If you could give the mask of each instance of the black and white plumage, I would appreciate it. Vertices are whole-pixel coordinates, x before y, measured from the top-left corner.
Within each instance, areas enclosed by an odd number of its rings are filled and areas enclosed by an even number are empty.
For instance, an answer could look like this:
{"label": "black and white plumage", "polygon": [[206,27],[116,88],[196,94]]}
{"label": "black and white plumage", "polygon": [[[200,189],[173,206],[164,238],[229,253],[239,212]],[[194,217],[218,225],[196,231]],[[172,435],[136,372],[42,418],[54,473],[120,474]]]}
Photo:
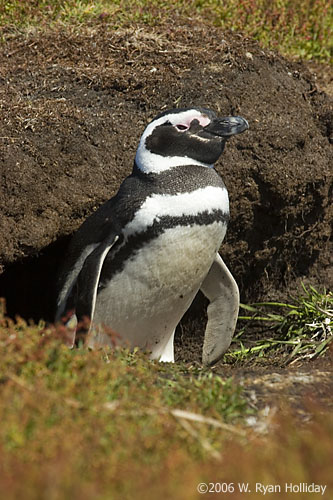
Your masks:
{"label": "black and white plumage", "polygon": [[210,301],[202,357],[204,364],[214,364],[229,347],[236,323],[239,305],[238,286],[217,252],[225,235],[229,214],[228,194],[221,178],[213,166],[223,151],[226,140],[233,135],[245,131],[248,127],[247,121],[240,117],[217,118],[212,111],[200,108],[171,110],[158,115],[146,128],[139,143],[132,174],[123,181],[117,194],[86,220],[73,237],[60,274],[57,317],[58,321],[70,311],[75,311],[75,320],[80,322],[85,316],[91,320],[87,342],[89,346],[111,345],[108,329],[117,333],[121,345],[135,346],[151,351],[151,358],[174,362],[173,340],[175,328],[200,289]]}

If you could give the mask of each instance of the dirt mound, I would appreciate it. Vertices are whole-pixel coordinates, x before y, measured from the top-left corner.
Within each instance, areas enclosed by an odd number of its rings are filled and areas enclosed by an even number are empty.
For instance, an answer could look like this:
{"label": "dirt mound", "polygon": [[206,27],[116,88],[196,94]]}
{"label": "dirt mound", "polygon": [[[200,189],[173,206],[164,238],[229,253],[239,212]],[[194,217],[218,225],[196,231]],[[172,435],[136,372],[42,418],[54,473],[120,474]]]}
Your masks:
{"label": "dirt mound", "polygon": [[221,114],[240,114],[250,122],[250,131],[230,141],[218,166],[230,194],[231,221],[222,251],[224,258],[240,286],[243,302],[284,293],[290,284],[306,278],[316,284],[332,286],[330,242],[332,214],[332,103],[327,95],[318,90],[312,77],[302,65],[291,63],[274,53],[263,50],[253,41],[216,29],[193,26],[163,29],[139,29],[114,32],[102,26],[77,33],[61,32],[19,34],[6,32],[0,55],[0,162],[1,174],[0,223],[0,295],[7,297],[9,312],[31,318],[51,318],[53,310],[52,293],[57,264],[63,257],[69,236],[93,210],[114,194],[123,178],[130,173],[138,140],[148,120],[162,109],[198,105],[210,108]]}

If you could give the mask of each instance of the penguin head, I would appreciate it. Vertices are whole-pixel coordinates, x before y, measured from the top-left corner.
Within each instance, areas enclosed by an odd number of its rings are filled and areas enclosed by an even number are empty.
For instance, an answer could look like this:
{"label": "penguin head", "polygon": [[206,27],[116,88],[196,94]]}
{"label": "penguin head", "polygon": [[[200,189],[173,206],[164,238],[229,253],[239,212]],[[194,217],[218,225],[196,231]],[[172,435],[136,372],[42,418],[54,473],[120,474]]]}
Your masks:
{"label": "penguin head", "polygon": [[172,109],[161,113],[150,122],[142,135],[136,155],[135,163],[138,168],[145,173],[159,173],[173,167],[188,165],[200,165],[206,167],[212,167],[223,151],[226,141],[233,135],[243,132],[249,128],[248,122],[244,118],[237,116],[218,118],[213,111],[202,108]]}

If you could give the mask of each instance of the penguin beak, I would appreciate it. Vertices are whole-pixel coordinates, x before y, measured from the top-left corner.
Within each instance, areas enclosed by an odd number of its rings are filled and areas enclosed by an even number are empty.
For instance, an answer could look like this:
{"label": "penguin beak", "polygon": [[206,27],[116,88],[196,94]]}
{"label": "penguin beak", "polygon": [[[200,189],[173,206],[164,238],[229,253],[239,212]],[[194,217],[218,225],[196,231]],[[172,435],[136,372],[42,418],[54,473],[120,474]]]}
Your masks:
{"label": "penguin beak", "polygon": [[205,127],[204,126],[204,130],[213,135],[219,136],[227,139],[232,136],[243,132],[249,128],[249,124],[245,118],[238,116],[234,116],[232,117],[228,117],[216,118],[211,121],[210,124]]}

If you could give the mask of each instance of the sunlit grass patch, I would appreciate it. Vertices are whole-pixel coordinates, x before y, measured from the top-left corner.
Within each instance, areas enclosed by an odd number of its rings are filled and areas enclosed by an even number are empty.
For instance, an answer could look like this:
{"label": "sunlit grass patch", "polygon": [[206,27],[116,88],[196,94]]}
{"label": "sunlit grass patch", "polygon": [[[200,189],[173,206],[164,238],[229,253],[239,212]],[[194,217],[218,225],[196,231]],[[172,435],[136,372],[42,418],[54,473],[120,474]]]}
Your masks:
{"label": "sunlit grass patch", "polygon": [[[0,491],[7,490],[10,499],[25,494],[25,498],[35,498],[45,490],[56,492],[62,498],[97,498],[101,491],[121,492],[121,497],[125,498],[129,490],[131,496],[138,488],[142,491],[155,476],[160,476],[169,462],[172,470],[174,460],[179,461],[183,467],[186,462],[219,459],[221,442],[235,435],[241,438],[245,435],[240,426],[246,415],[252,412],[239,386],[199,367],[158,363],[149,360],[148,355],[139,351],[131,352],[125,349],[90,351],[84,348],[70,349],[63,344],[63,331],[52,326],[29,325],[23,320],[12,321],[6,317],[0,313]],[[19,483],[13,481],[12,470],[20,478]],[[26,485],[21,489],[22,479]]]}
{"label": "sunlit grass patch", "polygon": [[145,435],[163,434],[168,427],[179,426],[179,421],[190,420],[203,426],[198,438],[190,446],[194,454],[204,453],[207,446],[201,447],[201,433],[214,444],[218,429],[223,428],[223,421],[234,425],[250,412],[249,407],[238,386],[198,367],[158,363],[149,360],[147,355],[139,351],[130,352],[124,349],[89,351],[83,348],[70,350],[63,343],[56,329],[42,325],[27,325],[23,320],[13,321],[2,316],[0,320],[0,346],[1,352],[0,385],[1,394],[0,417],[2,424],[0,431],[0,440],[6,450],[20,449],[21,456],[32,453],[33,449],[46,453],[60,444],[52,441],[52,435],[70,434],[80,428],[81,437],[86,434],[92,440],[92,435],[102,443],[122,436],[121,421],[127,421],[126,439],[144,439]]}
{"label": "sunlit grass patch", "polygon": [[[333,338],[333,292],[320,292],[311,286],[307,289],[304,285],[302,292],[298,297],[291,298],[291,303],[265,302],[248,305],[242,304],[241,309],[249,314],[246,316],[242,315],[238,318],[247,323],[234,338],[233,345],[238,347],[225,356],[238,359],[250,356],[269,356],[271,352],[278,350],[284,363],[289,363],[297,360],[314,359],[324,354],[327,350]],[[246,339],[249,328],[255,328],[259,336],[256,340]]]}
{"label": "sunlit grass patch", "polygon": [[240,31],[246,36],[254,37],[267,47],[274,48],[287,55],[326,62],[332,60],[333,52],[332,32],[333,20],[333,10],[327,0],[272,0],[227,0],[223,2],[216,0],[175,0],[168,2],[161,0],[118,0],[111,2],[104,0],[62,0],[58,1],[37,0],[33,2],[26,0],[1,0],[0,5],[0,18],[1,26],[30,26],[47,27],[53,25],[79,26],[83,24],[92,24],[101,23],[112,29],[130,26],[134,23],[147,24],[151,26],[174,23],[176,18],[180,24],[189,19],[208,25],[213,24],[229,30]]}
{"label": "sunlit grass patch", "polygon": [[57,337],[57,330],[51,327],[28,325],[22,320],[15,322],[3,318],[0,334],[0,340],[4,353],[2,360],[2,375],[23,388],[37,390],[44,394],[54,396],[59,392],[65,397],[70,394],[78,405],[99,405],[116,400],[119,404],[132,405],[143,404],[145,409],[150,404],[157,406],[177,407],[193,411],[206,412],[213,416],[228,419],[240,417],[246,409],[246,403],[240,393],[240,389],[229,380],[224,380],[201,367],[159,363],[149,360],[148,355],[138,350],[131,352],[125,349],[105,349],[98,351],[88,351],[84,348],[69,350]]}
{"label": "sunlit grass patch", "polygon": [[333,22],[333,12],[331,4],[325,0],[249,0],[218,2],[208,0],[195,2],[199,5],[201,2],[204,10],[208,5],[214,14],[214,23],[223,27],[229,27],[234,30],[242,31],[248,35],[255,38],[268,47],[275,48],[281,52],[307,59],[331,60],[333,53],[332,30]]}

